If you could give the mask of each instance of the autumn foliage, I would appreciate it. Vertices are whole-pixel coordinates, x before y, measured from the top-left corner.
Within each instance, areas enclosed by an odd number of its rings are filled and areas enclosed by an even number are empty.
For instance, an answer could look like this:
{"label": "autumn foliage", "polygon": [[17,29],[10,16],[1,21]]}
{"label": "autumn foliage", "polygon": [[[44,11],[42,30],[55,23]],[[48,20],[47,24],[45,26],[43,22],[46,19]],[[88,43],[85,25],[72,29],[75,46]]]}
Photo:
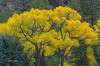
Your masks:
{"label": "autumn foliage", "polygon": [[[20,14],[16,14],[9,18],[9,20],[4,24],[0,24],[0,31],[1,35],[3,33],[11,35],[15,35],[19,37],[20,37],[20,41],[25,47],[25,52],[28,48],[32,48],[30,54],[34,55],[35,62],[34,60],[34,62],[35,66],[43,66],[43,61],[45,57],[52,56],[57,53],[54,52],[60,51],[58,52],[63,55],[60,56],[60,59],[61,61],[59,65],[64,66],[69,66],[72,64],[67,62],[67,58],[66,60],[65,57],[68,57],[71,52],[73,47],[80,47],[80,41],[81,39],[86,46],[96,45],[96,44],[98,41],[98,33],[93,30],[87,22],[82,22],[81,19],[82,18],[77,11],[74,10],[68,7],[62,7],[60,6],[52,10],[44,10],[34,9],[34,8],[29,11],[30,12],[25,12]],[[87,60],[88,58],[90,62],[89,65],[94,64],[96,64],[91,62],[92,60],[96,62],[95,59],[93,52],[91,54],[87,53]],[[87,49],[87,52],[92,51],[92,50],[89,46]]]}

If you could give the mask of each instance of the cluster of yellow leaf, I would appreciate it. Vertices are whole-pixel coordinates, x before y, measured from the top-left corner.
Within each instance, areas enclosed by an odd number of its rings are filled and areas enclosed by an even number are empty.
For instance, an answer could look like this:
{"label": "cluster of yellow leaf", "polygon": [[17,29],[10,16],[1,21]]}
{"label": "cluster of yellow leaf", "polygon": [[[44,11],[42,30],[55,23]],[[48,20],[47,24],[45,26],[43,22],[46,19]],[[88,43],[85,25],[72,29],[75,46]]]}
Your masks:
{"label": "cluster of yellow leaf", "polygon": [[[98,36],[100,40],[100,18],[97,22],[97,24],[93,26],[94,29],[97,34],[98,32]],[[99,40],[99,42],[100,42],[100,41]]]}
{"label": "cluster of yellow leaf", "polygon": [[5,29],[5,24],[0,24],[0,33],[3,33]]}
{"label": "cluster of yellow leaf", "polygon": [[60,34],[60,32],[55,33],[57,34],[56,37],[50,39],[52,43],[53,44],[57,47],[59,47],[62,51],[62,49],[70,46],[74,46],[79,47],[79,44],[77,39],[72,39],[67,36],[63,36],[66,38],[63,40]]}
{"label": "cluster of yellow leaf", "polygon": [[64,26],[62,30],[64,31],[68,31],[68,34],[70,38],[77,39],[77,38],[85,40],[87,42],[84,44],[92,45],[97,43],[98,41],[98,36],[97,38],[98,33],[94,32],[94,30],[90,28],[88,23],[84,22],[82,24],[79,20],[73,21],[75,20],[67,20],[66,23],[67,24],[65,28]]}
{"label": "cluster of yellow leaf", "polygon": [[62,20],[66,20],[64,19],[69,20],[81,20],[81,16],[77,13],[77,11],[70,9],[72,8],[66,7],[60,7],[62,6],[59,7],[54,9],[52,13],[51,12],[51,17],[53,17],[55,19],[56,18],[62,22],[64,21]]}
{"label": "cluster of yellow leaf", "polygon": [[[67,62],[69,61],[65,61],[64,64],[64,66],[73,66]],[[60,64],[59,66],[61,66]]]}
{"label": "cluster of yellow leaf", "polygon": [[86,56],[87,54],[87,58],[89,61],[89,66],[94,66],[95,62],[96,64],[96,58],[95,60],[93,49],[90,47],[87,48],[87,52]]}
{"label": "cluster of yellow leaf", "polygon": [[[34,9],[34,8],[29,11],[30,12],[25,12],[21,14],[16,14],[11,17],[6,24],[6,28],[10,28],[8,30],[13,33],[19,37],[23,40],[29,41],[30,42],[34,45],[36,46],[36,45],[43,50],[45,50],[46,53],[45,54],[46,56],[54,53],[50,51],[52,50],[51,49],[55,51],[55,48],[60,48],[61,50],[65,48],[70,47],[70,48],[74,46],[77,47],[79,47],[79,43],[78,39],[84,39],[86,42],[86,44],[92,45],[98,40],[97,35],[92,28],[90,28],[88,23],[84,22],[82,23],[80,22],[81,18],[81,16],[77,13],[78,12],[68,7],[62,7],[60,6],[52,10],[44,10]],[[66,54],[68,51],[68,49],[65,50],[67,51]],[[1,28],[0,30],[1,32]]]}
{"label": "cluster of yellow leaf", "polygon": [[100,29],[100,20],[99,18],[97,25]]}
{"label": "cluster of yellow leaf", "polygon": [[95,32],[98,32],[96,33],[100,32],[100,18],[97,22],[97,24],[93,26],[95,30]]}

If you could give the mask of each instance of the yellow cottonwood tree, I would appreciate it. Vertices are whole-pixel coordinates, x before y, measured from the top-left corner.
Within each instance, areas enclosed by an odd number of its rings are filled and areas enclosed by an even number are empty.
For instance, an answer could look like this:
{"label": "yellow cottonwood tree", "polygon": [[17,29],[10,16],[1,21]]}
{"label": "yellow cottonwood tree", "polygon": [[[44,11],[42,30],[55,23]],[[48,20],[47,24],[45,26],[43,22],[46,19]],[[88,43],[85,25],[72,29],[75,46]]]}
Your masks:
{"label": "yellow cottonwood tree", "polygon": [[11,17],[6,24],[6,26],[8,26],[10,31],[15,35],[16,35],[21,38],[21,41],[26,43],[27,42],[31,43],[31,45],[33,45],[34,50],[35,66],[42,66],[43,64],[43,60],[45,56],[53,55],[55,52],[55,51],[59,50],[62,54],[61,59],[61,66],[64,66],[64,59],[66,55],[70,52],[73,47],[79,47],[79,40],[77,39],[81,39],[85,41],[85,44],[90,45],[94,45],[97,40],[98,40],[97,35],[92,28],[90,28],[88,23],[84,22],[82,23],[80,22],[81,18],[81,16],[74,10],[68,7],[63,7],[59,6],[53,10],[44,10],[34,9],[34,8],[29,11],[30,12],[25,12],[21,14],[16,14]]}

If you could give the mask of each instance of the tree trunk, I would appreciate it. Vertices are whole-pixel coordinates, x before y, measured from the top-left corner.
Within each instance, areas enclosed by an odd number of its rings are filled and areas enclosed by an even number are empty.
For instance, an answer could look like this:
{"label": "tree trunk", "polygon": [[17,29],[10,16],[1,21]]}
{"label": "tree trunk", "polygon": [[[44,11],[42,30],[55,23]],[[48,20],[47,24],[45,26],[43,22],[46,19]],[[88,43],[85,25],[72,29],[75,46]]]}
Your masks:
{"label": "tree trunk", "polygon": [[61,66],[65,66],[63,65],[64,61],[65,55],[64,55],[67,47],[65,47],[65,48],[61,50],[62,54],[61,59]]}
{"label": "tree trunk", "polygon": [[64,54],[61,58],[61,66],[65,66],[63,65],[64,59]]}
{"label": "tree trunk", "polygon": [[35,66],[43,66],[43,62],[44,64],[43,60],[44,62],[44,53],[45,51],[43,49],[42,54],[40,54],[41,48],[39,48],[36,46],[36,47],[35,59],[36,61],[35,62]]}
{"label": "tree trunk", "polygon": [[40,60],[39,62],[40,58],[39,59],[39,54],[40,53],[36,52],[35,58],[36,62],[35,60],[35,66],[39,66]]}
{"label": "tree trunk", "polygon": [[91,25],[92,27],[94,25],[94,21],[93,17],[90,17]]}
{"label": "tree trunk", "polygon": [[44,60],[44,50],[43,50],[40,61],[40,66],[43,66]]}
{"label": "tree trunk", "polygon": [[40,62],[40,49],[39,51],[38,46],[35,45],[36,49],[35,58],[35,66],[39,66]]}

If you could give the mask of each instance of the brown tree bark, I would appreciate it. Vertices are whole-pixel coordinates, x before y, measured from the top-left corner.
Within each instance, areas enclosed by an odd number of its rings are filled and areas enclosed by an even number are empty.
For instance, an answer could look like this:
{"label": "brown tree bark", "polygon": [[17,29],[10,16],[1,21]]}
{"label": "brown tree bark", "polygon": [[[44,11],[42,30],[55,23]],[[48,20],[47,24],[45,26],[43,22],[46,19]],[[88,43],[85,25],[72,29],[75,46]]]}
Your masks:
{"label": "brown tree bark", "polygon": [[64,54],[61,58],[61,66],[63,66],[64,60]]}
{"label": "brown tree bark", "polygon": [[40,66],[43,66],[44,60],[44,52],[46,51],[43,50],[40,60]]}
{"label": "brown tree bark", "polygon": [[66,46],[65,48],[61,50],[62,54],[61,59],[61,66],[65,66],[62,64],[64,63],[65,55],[64,55],[66,50]]}

